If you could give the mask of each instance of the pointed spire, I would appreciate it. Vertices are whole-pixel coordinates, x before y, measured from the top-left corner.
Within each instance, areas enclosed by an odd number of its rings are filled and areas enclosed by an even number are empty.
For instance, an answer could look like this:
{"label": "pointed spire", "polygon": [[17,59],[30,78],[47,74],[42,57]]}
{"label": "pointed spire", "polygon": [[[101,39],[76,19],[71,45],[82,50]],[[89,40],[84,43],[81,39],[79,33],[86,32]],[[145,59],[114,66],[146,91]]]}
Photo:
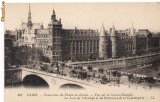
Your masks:
{"label": "pointed spire", "polygon": [[53,7],[53,10],[52,15],[55,15],[55,11]]}
{"label": "pointed spire", "polygon": [[53,8],[52,15],[55,15],[55,10],[54,9],[55,7],[53,3]]}
{"label": "pointed spire", "polygon": [[130,35],[133,36],[135,35],[135,30],[133,24],[133,20],[132,23],[132,27],[131,25]]}
{"label": "pointed spire", "polygon": [[115,32],[114,21],[113,24],[111,32],[111,36],[116,36],[116,30]]}
{"label": "pointed spire", "polygon": [[56,15],[53,7],[52,17],[51,15],[51,20],[55,21],[56,19]]}
{"label": "pointed spire", "polygon": [[104,25],[102,21],[102,27],[104,30]]}
{"label": "pointed spire", "polygon": [[29,21],[29,17],[31,20],[31,14],[30,3],[29,4],[29,8],[28,19]]}
{"label": "pointed spire", "polygon": [[105,29],[102,21],[102,28],[101,26],[100,36],[106,36],[105,31]]}
{"label": "pointed spire", "polygon": [[31,13],[30,6],[30,2],[29,5],[29,13]]}
{"label": "pointed spire", "polygon": [[29,11],[28,16],[28,20],[27,24],[28,28],[31,28],[32,26],[31,15],[30,4],[29,5]]}

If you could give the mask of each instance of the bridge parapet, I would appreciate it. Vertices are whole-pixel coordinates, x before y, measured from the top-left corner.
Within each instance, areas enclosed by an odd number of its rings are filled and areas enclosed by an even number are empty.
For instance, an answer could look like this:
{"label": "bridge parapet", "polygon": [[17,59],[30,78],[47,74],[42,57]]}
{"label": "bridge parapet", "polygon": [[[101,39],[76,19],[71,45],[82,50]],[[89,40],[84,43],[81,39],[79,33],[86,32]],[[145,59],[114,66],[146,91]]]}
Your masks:
{"label": "bridge parapet", "polygon": [[[53,78],[55,82],[56,80],[56,84],[58,81],[58,85],[55,85],[58,87],[62,85],[67,83],[71,83],[79,85],[84,87],[84,88],[89,86],[91,87],[95,87],[95,85],[94,81],[81,80],[81,79],[71,77],[67,76],[58,75],[58,74],[49,73],[47,72],[34,69],[24,68],[22,66],[22,77],[23,75],[22,79],[22,81],[24,77],[28,75],[33,75],[33,74],[41,77],[47,82],[50,84],[53,82],[55,84],[53,81]],[[50,86],[54,86],[52,85],[54,84],[50,85]],[[28,73],[25,73],[26,72]]]}
{"label": "bridge parapet", "polygon": [[115,68],[120,68],[130,66],[134,66],[140,64],[152,63],[152,62],[160,60],[160,53],[155,53],[151,54],[148,54],[140,56],[136,56],[124,58],[113,59],[101,60],[90,61],[80,62],[70,62],[65,65],[71,66],[69,65],[85,65],[92,66],[96,66],[100,68],[104,69],[108,68],[106,69]]}

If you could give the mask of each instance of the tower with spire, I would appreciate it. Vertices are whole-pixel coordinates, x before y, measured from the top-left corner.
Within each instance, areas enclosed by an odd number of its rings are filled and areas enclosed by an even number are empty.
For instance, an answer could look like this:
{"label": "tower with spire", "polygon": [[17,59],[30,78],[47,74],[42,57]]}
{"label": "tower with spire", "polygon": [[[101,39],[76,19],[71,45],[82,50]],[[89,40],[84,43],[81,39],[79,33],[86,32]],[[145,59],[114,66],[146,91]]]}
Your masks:
{"label": "tower with spire", "polygon": [[[35,29],[33,27],[34,23],[33,25],[31,18],[31,14],[30,3],[29,5],[29,9],[28,16],[28,20],[26,24],[25,22],[26,26],[25,24],[26,28],[23,29],[25,30],[24,33],[22,35],[23,37],[22,38],[23,44],[28,46],[33,47],[35,42]],[[23,24],[23,23],[22,22],[22,24]],[[22,26],[23,28],[23,25]]]}
{"label": "tower with spire", "polygon": [[112,48],[112,58],[117,58],[118,57],[117,52],[117,38],[116,31],[114,26],[114,22],[111,30],[111,32],[110,37],[112,45],[111,44]]}
{"label": "tower with spire", "polygon": [[52,17],[51,15],[51,20],[55,21],[56,19],[56,15],[54,10],[53,8]]}
{"label": "tower with spire", "polygon": [[55,9],[53,9],[51,17],[51,20],[49,24],[48,23],[49,32],[51,37],[50,38],[50,44],[49,44],[52,48],[51,57],[52,55],[51,61],[54,62],[62,61],[62,35],[61,31],[62,33],[62,28],[61,19],[59,20],[56,19],[56,14],[54,10]]}
{"label": "tower with spire", "polygon": [[32,27],[31,14],[30,5],[29,3],[29,7],[28,18],[27,26],[30,30]]}
{"label": "tower with spire", "polygon": [[107,37],[103,23],[102,24],[102,25],[99,37],[99,58],[102,59],[107,59],[108,57],[108,49],[107,51],[108,46],[108,42]]}

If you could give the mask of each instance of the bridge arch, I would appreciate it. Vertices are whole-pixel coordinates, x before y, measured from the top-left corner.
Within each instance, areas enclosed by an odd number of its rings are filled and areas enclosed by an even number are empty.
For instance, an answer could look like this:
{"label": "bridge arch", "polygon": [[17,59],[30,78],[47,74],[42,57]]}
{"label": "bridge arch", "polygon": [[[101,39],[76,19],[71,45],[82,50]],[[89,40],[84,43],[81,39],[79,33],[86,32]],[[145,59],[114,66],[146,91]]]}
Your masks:
{"label": "bridge arch", "polygon": [[33,74],[28,74],[30,75],[26,75],[23,79],[23,85],[27,87],[42,87],[49,88],[49,85],[47,81],[43,78],[37,75]]}
{"label": "bridge arch", "polygon": [[80,85],[72,83],[67,83],[62,85],[58,88],[61,89],[86,89]]}
{"label": "bridge arch", "polygon": [[[57,75],[50,73],[45,72],[31,69],[23,68],[22,71],[22,80],[25,85],[24,86],[28,85],[29,87],[32,86],[36,88],[36,87],[41,88],[41,87],[45,88],[46,87],[50,89],[54,89],[52,90],[56,89],[65,88],[66,86],[66,90],[68,88],[70,88],[70,86],[72,86],[71,89],[87,89],[93,86],[94,85],[92,85],[89,83],[87,83],[81,80],[77,80],[73,78],[65,77]],[[30,82],[31,84],[31,85],[29,84]]]}

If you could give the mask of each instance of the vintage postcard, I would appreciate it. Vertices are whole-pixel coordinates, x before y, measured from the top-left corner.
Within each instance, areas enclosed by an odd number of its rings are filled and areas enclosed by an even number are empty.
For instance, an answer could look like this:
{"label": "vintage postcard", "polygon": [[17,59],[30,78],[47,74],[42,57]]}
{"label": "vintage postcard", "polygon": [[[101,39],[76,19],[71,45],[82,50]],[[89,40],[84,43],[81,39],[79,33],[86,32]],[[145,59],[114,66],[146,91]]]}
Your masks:
{"label": "vintage postcard", "polygon": [[80,102],[160,102],[160,3],[151,2],[149,3],[127,3],[91,2],[85,3],[81,2],[73,3],[55,3],[8,3],[2,2],[2,14],[1,21],[4,22],[4,56],[5,61],[4,76],[5,80],[4,99],[5,102]]}

